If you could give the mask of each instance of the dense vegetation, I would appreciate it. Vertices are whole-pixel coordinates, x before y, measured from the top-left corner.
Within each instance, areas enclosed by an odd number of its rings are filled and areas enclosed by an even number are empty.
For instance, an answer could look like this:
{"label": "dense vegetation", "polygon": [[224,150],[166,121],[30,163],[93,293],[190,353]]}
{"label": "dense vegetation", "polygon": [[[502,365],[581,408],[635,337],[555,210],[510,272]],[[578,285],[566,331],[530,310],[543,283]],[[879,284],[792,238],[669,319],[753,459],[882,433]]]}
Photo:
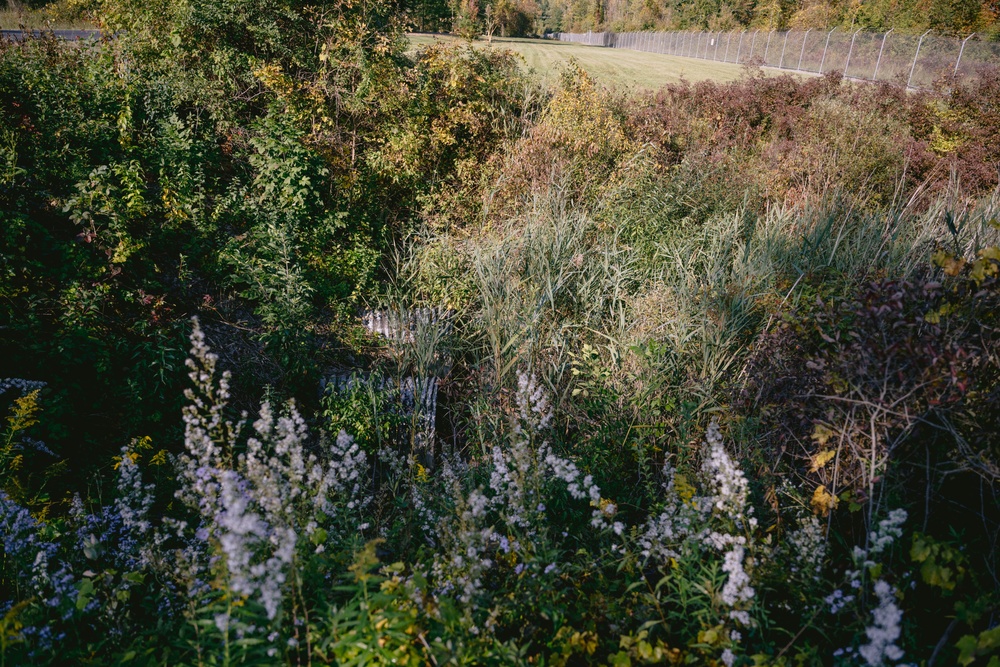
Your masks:
{"label": "dense vegetation", "polygon": [[864,2],[850,2],[843,0],[716,0],[645,2],[634,0],[599,2],[588,0],[538,0],[538,5],[525,5],[525,11],[543,18],[541,25],[550,30],[567,32],[606,29],[622,31],[655,29],[666,30],[709,30],[760,29],[765,30],[842,28],[848,30],[884,31],[890,29],[902,34],[919,34],[928,29],[940,34],[965,35],[975,32],[996,39],[1000,9],[995,2],[976,0],[868,0]]}
{"label": "dense vegetation", "polygon": [[[1000,36],[1000,6],[995,0],[725,0],[404,0],[397,4],[397,11],[416,29],[423,32],[451,32],[466,36],[482,34],[517,37],[555,32],[670,30],[732,30],[841,29],[880,32],[892,29],[897,34],[918,35],[928,30],[939,35],[966,36],[976,32],[980,39],[997,40]],[[41,24],[54,21],[61,25],[87,20],[101,13],[100,0],[6,0],[8,13],[0,12],[0,18],[15,27],[18,23]]]}
{"label": "dense vegetation", "polygon": [[[572,67],[552,90],[537,86],[504,50],[436,46],[406,55],[399,8],[378,2],[301,5],[275,0],[107,2],[94,11],[113,40],[72,48],[48,38],[0,46],[0,440],[0,655],[4,664],[740,664],[996,664],[1000,635],[1000,505],[1000,72],[921,94],[825,79],[763,78],[751,70],[736,84],[677,85],[640,99],[605,91]],[[414,393],[439,377],[434,420]],[[410,323],[381,334],[370,324],[379,313]]]}
{"label": "dense vegetation", "polygon": [[675,30],[698,30],[727,31],[732,30],[841,29],[880,32],[892,29],[898,34],[918,35],[928,30],[937,34],[966,36],[976,32],[983,38],[995,40],[1000,36],[1000,7],[995,0],[786,0],[414,0],[406,5],[406,13],[420,30],[452,30],[459,33],[480,32],[505,36],[541,35],[548,32]]}

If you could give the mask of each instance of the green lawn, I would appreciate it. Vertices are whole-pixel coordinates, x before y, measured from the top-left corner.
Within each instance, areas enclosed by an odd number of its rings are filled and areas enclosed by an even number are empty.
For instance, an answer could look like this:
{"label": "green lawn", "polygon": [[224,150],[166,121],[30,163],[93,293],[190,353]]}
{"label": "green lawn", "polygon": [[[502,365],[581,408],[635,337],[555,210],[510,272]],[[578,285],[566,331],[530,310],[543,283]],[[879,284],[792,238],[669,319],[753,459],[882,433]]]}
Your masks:
{"label": "green lawn", "polygon": [[[543,79],[558,77],[560,70],[573,58],[599,82],[609,86],[636,89],[655,90],[669,83],[674,83],[683,79],[692,82],[705,80],[730,81],[740,78],[746,69],[742,66],[697,59],[640,52],[623,49],[602,48],[550,40],[528,39],[493,38],[492,48],[507,48],[521,55],[527,67]],[[462,39],[441,35],[410,34],[409,39],[414,47],[440,42],[461,43]],[[477,48],[491,48],[484,38],[474,43]],[[765,69],[765,73],[771,75],[779,74],[775,70]]]}

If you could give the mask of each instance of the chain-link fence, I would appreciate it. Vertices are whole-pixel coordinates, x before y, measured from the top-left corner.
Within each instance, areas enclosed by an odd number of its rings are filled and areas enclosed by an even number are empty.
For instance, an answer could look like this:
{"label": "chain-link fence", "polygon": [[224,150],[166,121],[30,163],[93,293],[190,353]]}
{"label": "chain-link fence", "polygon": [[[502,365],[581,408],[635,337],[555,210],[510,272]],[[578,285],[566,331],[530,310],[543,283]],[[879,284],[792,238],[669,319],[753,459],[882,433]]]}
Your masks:
{"label": "chain-link fence", "polygon": [[947,76],[973,76],[984,66],[1000,65],[1000,42],[981,41],[971,35],[963,39],[924,34],[919,36],[898,34],[892,31],[884,33],[847,32],[835,29],[796,31],[668,32],[660,33],[647,32],[617,33],[610,32],[556,33],[552,37],[561,41],[615,48],[620,48],[740,64],[756,63],[768,67],[820,74],[836,71],[851,79],[894,82],[914,89],[930,87],[935,81]]}

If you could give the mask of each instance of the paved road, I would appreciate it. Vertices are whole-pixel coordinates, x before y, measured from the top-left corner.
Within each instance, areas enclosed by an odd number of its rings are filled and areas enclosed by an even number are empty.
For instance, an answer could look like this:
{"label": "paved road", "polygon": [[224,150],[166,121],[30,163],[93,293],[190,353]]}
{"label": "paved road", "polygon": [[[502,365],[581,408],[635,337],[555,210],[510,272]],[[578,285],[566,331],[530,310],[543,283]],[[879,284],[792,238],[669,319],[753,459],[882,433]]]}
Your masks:
{"label": "paved road", "polygon": [[28,31],[4,29],[0,31],[0,40],[22,41],[29,35],[36,37],[40,37],[43,33],[52,32],[57,38],[69,41],[84,40],[95,40],[99,39],[101,35],[99,30],[54,30],[50,31],[32,30]]}

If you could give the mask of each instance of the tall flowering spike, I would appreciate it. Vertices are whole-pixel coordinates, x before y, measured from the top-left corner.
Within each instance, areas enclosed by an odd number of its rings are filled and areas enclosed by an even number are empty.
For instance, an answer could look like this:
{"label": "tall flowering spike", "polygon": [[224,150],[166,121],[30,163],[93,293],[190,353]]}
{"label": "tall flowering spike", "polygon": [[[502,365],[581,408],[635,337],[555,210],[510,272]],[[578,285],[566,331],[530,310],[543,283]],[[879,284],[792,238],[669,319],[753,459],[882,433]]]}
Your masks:
{"label": "tall flowering spike", "polygon": [[[703,469],[707,483],[713,494],[713,505],[716,510],[740,523],[745,514],[749,514],[748,507],[749,486],[745,475],[733,461],[725,448],[717,419],[713,419],[708,428],[706,435],[708,450]],[[750,524],[756,524],[751,519]]]}
{"label": "tall flowering spike", "polygon": [[[128,563],[130,568],[141,568],[149,566],[154,560],[156,546],[160,537],[154,529],[149,519],[150,510],[153,506],[155,485],[143,483],[140,467],[129,453],[128,446],[122,448],[121,461],[118,468],[117,486],[118,496],[114,503],[114,512],[120,522],[121,530],[118,547],[119,555]],[[79,502],[78,496],[75,500]]]}
{"label": "tall flowering spike", "polygon": [[553,416],[553,412],[549,404],[548,396],[543,386],[539,383],[534,375],[521,372],[518,376],[518,389],[516,397],[520,419],[523,425],[528,427],[530,431],[539,432],[550,426]]}
{"label": "tall flowering spike", "polygon": [[185,363],[189,370],[189,377],[195,386],[184,391],[189,403],[182,410],[185,427],[185,446],[189,455],[201,466],[216,466],[222,454],[222,447],[234,439],[237,427],[226,421],[224,414],[230,395],[229,389],[230,375],[228,371],[223,372],[216,383],[217,356],[210,351],[197,318],[193,318],[190,355]]}
{"label": "tall flowering spike", "polygon": [[270,619],[274,619],[280,607],[288,569],[293,559],[296,540],[295,531],[288,527],[272,527],[258,514],[251,509],[254,499],[248,484],[235,471],[227,470],[220,474],[220,500],[221,510],[217,518],[218,537],[225,560],[229,586],[236,593],[248,596],[256,594]]}
{"label": "tall flowering spike", "polygon": [[745,549],[742,545],[736,544],[725,554],[722,570],[729,575],[721,593],[722,602],[729,607],[735,607],[744,602],[749,602],[755,594],[750,578],[743,568]]}
{"label": "tall flowering spike", "polygon": [[663,488],[665,492],[663,500],[663,508],[660,514],[649,517],[644,531],[638,541],[643,557],[663,562],[680,557],[683,544],[693,537],[695,541],[701,541],[698,531],[704,532],[709,518],[708,504],[692,497],[691,502],[685,502],[677,490],[676,481],[676,472],[668,460],[663,467]]}
{"label": "tall flowering spike", "polygon": [[197,318],[192,318],[193,326],[190,355],[186,362],[193,387],[184,391],[188,402],[182,410],[185,452],[178,459],[178,472],[183,483],[176,496],[191,506],[198,508],[203,517],[210,517],[218,512],[218,471],[225,467],[229,447],[237,439],[241,426],[225,419],[225,410],[228,404],[230,375],[228,370],[216,378],[217,356],[210,351]]}
{"label": "tall flowering spike", "polygon": [[267,520],[275,525],[287,523],[296,512],[294,508],[307,493],[307,467],[316,460],[316,456],[307,454],[305,448],[309,435],[305,422],[295,408],[294,403],[288,403],[286,414],[277,418],[266,401],[260,408],[260,417],[254,424],[256,436],[248,438],[246,452],[239,457],[238,463],[255,490],[259,502]]}

